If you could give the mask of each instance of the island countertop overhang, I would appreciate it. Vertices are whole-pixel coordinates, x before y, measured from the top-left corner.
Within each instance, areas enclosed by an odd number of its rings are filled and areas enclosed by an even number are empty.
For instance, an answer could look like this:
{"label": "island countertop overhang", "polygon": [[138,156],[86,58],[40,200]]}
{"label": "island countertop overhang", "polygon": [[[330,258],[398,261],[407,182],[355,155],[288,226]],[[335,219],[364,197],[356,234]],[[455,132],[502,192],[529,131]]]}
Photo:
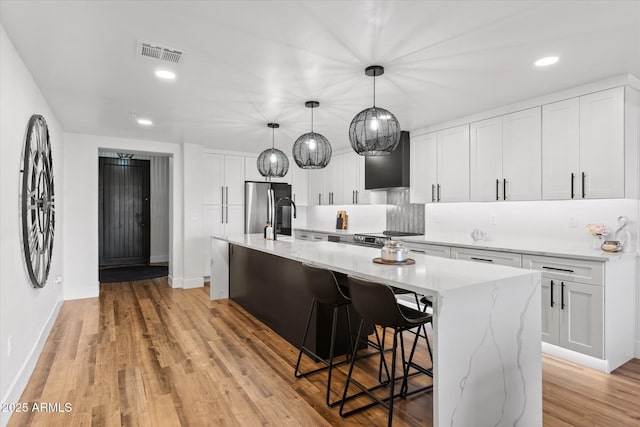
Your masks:
{"label": "island countertop overhang", "polygon": [[538,271],[495,265],[482,264],[469,261],[440,258],[412,252],[411,257],[416,261],[415,265],[396,266],[373,264],[372,259],[381,255],[379,249],[322,241],[315,242],[298,240],[288,237],[282,240],[265,240],[261,234],[242,234],[244,235],[211,236],[215,239],[236,245],[328,269],[338,272],[388,284],[423,294],[436,296],[444,293],[469,287],[523,276],[532,276],[538,279],[540,275]]}

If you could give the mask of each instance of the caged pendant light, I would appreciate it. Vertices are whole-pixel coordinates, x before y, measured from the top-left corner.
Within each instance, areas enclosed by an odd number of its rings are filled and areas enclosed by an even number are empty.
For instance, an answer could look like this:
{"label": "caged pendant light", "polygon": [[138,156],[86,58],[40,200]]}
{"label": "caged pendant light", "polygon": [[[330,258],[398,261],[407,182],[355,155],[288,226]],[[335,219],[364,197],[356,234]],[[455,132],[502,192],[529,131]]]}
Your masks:
{"label": "caged pendant light", "polygon": [[401,131],[399,122],[395,116],[387,110],[375,106],[375,78],[384,74],[384,68],[378,65],[374,65],[365,68],[365,75],[373,77],[373,106],[362,111],[355,116],[350,124],[349,133],[349,137],[351,145],[354,151],[360,155],[367,156],[381,156],[391,154],[399,144]]}
{"label": "caged pendant light", "polygon": [[289,161],[286,155],[280,150],[274,148],[275,140],[275,129],[280,127],[278,123],[268,123],[267,126],[272,129],[272,147],[263,151],[259,156],[257,160],[257,167],[260,174],[266,178],[279,177],[283,177],[287,174],[289,167]]}
{"label": "caged pendant light", "polygon": [[308,101],[304,103],[306,107],[311,109],[311,132],[301,135],[295,142],[293,146],[292,153],[294,160],[299,167],[303,169],[320,169],[326,167],[330,161],[332,153],[332,148],[327,138],[320,134],[314,132],[313,127],[313,109],[320,106],[319,101]]}

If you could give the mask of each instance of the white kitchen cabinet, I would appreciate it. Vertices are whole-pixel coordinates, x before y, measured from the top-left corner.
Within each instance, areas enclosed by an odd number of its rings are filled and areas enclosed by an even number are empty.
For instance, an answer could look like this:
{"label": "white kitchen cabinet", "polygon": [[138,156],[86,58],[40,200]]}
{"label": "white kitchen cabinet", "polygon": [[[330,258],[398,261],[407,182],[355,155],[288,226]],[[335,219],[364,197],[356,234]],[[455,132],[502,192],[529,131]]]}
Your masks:
{"label": "white kitchen cabinet", "polygon": [[624,149],[624,88],[620,87],[587,95],[580,97],[580,182],[584,182],[581,197],[591,199],[624,197],[624,178],[625,174]]}
{"label": "white kitchen cabinet", "polygon": [[244,205],[227,205],[225,211],[225,234],[229,235],[236,234],[244,234]]}
{"label": "white kitchen cabinet", "polygon": [[357,204],[357,200],[356,191],[360,190],[360,156],[354,152],[340,155],[343,159],[342,197],[345,204]]}
{"label": "white kitchen cabinet", "polygon": [[308,205],[311,206],[325,205],[329,203],[325,196],[323,199],[324,187],[324,169],[314,169],[308,171]]}
{"label": "white kitchen cabinet", "polygon": [[413,244],[405,241],[405,246],[412,252],[424,254],[424,255],[435,256],[445,258],[451,258],[451,247],[429,244]]}
{"label": "white kitchen cabinet", "polygon": [[309,174],[308,170],[303,169],[299,168],[295,163],[289,167],[291,167],[292,181],[292,197],[294,201],[297,205],[304,206],[309,203]]}
{"label": "white kitchen cabinet", "polygon": [[559,345],[560,341],[559,316],[559,311],[557,305],[559,288],[557,288],[557,281],[544,277],[541,280],[541,326],[542,340],[550,344]]}
{"label": "white kitchen cabinet", "polygon": [[548,200],[561,199],[586,199],[624,197],[625,164],[624,159],[624,88],[620,87],[574,98],[543,106],[543,198]]}
{"label": "white kitchen cabinet", "polygon": [[469,125],[462,125],[457,127],[419,136],[411,140],[411,152],[410,197],[411,203],[456,202],[469,200]]}
{"label": "white kitchen cabinet", "polygon": [[204,171],[204,204],[223,204],[225,180],[224,155],[210,154],[206,153],[204,156],[203,173]]}
{"label": "white kitchen cabinet", "polygon": [[500,190],[502,175],[502,117],[498,117],[477,122],[471,123],[470,128],[470,195],[471,201],[493,201],[500,200]]}
{"label": "white kitchen cabinet", "polygon": [[344,172],[344,155],[337,155],[332,157],[331,161],[324,169],[324,177],[325,185],[323,198],[325,195],[329,205],[338,205],[348,203],[351,199],[344,200],[344,186],[343,182]]}
{"label": "white kitchen cabinet", "polygon": [[559,346],[598,358],[603,358],[603,334],[604,330],[603,323],[603,288],[600,286],[560,281],[560,318],[559,327],[560,333]]}
{"label": "white kitchen cabinet", "polygon": [[437,132],[417,136],[410,139],[410,202],[416,204],[435,202],[435,185],[437,182]]}
{"label": "white kitchen cabinet", "polygon": [[456,259],[507,266],[518,267],[522,267],[522,255],[516,253],[475,249],[452,247],[451,250],[451,258]]}
{"label": "white kitchen cabinet", "polygon": [[579,197],[580,191],[580,101],[578,97],[542,106],[543,123],[542,132],[542,187],[544,200],[554,200],[571,199]]}
{"label": "white kitchen cabinet", "polygon": [[529,109],[471,124],[471,162],[470,166],[471,184],[471,201],[510,200],[541,200],[541,110],[539,106]]}
{"label": "white kitchen cabinet", "polygon": [[239,156],[234,156],[224,155],[225,179],[225,203],[228,205],[244,205],[244,195],[245,165],[244,158]]}
{"label": "white kitchen cabinet", "polygon": [[229,156],[207,153],[204,156],[204,204],[230,204],[239,205],[244,203],[245,158],[238,156]]}
{"label": "white kitchen cabinet", "polygon": [[469,125],[464,125],[442,131],[437,133],[437,179],[436,196],[438,202],[458,202],[469,201],[469,152],[470,148],[469,131]]}
{"label": "white kitchen cabinet", "polygon": [[503,153],[502,158],[503,180],[503,200],[541,200],[541,107],[536,107],[503,116]]}

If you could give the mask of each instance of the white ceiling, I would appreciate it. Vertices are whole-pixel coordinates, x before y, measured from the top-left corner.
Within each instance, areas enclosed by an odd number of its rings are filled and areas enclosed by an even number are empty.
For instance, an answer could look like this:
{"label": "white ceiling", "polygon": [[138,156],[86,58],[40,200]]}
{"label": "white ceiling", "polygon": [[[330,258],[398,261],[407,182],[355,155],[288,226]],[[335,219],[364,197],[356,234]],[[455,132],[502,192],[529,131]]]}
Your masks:
{"label": "white ceiling", "polygon": [[[382,64],[387,72],[377,80],[377,105],[393,112],[407,131],[625,72],[640,76],[640,1],[531,2],[519,1],[123,1],[0,1],[0,19],[66,131],[177,142],[201,143],[209,147],[258,153],[270,144],[269,120],[282,124],[276,135],[276,145],[288,153],[295,139],[310,128],[310,115],[303,102],[313,99],[322,103],[315,114],[315,130],[328,137],[335,149],[348,147],[348,128],[353,115],[372,104],[372,79],[364,75],[365,65]],[[184,63],[175,68],[178,78],[174,82],[161,81],[152,74],[159,64],[135,56],[137,39],[185,50]],[[553,54],[560,56],[560,63],[546,69],[536,69],[532,64],[536,58]],[[143,128],[131,118],[131,110],[154,121],[153,127]]]}

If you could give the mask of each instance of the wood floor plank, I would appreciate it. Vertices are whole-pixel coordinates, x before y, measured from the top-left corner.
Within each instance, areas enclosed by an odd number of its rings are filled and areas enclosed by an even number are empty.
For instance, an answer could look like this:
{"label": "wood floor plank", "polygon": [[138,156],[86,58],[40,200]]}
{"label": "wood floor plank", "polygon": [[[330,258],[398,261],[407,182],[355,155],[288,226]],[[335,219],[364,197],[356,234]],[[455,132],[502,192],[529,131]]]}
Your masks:
{"label": "wood floor plank", "polygon": [[[9,426],[208,426],[295,426],[386,425],[386,410],[375,408],[346,419],[340,417],[336,408],[328,408],[324,402],[326,373],[295,380],[293,372],[298,350],[230,300],[209,301],[209,287],[187,290],[173,289],[162,279],[102,285],[99,298],[65,302],[45,345],[39,361],[22,397],[22,402],[68,402],[73,405],[70,413],[31,412],[13,414]],[[634,359],[609,376],[550,356],[543,356],[543,414],[545,426],[640,426],[640,360]],[[397,402],[394,425],[425,426],[431,423],[432,394],[420,394]],[[334,371],[335,398],[341,393],[348,368],[344,365]],[[372,357],[360,362],[362,375],[377,371],[378,358]],[[317,364],[303,358],[303,367],[309,370]],[[422,378],[420,384],[429,384],[431,379]],[[363,381],[374,381],[373,375]]]}

